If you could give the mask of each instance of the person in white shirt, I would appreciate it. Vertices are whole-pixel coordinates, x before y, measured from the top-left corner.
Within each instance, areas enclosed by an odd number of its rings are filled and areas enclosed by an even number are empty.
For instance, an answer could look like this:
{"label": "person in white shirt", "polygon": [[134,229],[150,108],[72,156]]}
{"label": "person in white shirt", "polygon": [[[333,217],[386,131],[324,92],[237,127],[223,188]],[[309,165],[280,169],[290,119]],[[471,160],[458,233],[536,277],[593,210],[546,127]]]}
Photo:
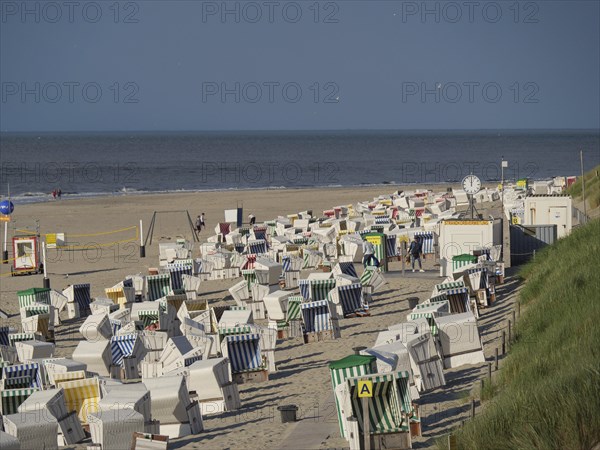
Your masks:
{"label": "person in white shirt", "polygon": [[374,254],[375,250],[373,244],[367,240],[363,240],[363,264],[365,268],[367,267],[372,260],[374,260],[374,266],[379,268],[380,263]]}

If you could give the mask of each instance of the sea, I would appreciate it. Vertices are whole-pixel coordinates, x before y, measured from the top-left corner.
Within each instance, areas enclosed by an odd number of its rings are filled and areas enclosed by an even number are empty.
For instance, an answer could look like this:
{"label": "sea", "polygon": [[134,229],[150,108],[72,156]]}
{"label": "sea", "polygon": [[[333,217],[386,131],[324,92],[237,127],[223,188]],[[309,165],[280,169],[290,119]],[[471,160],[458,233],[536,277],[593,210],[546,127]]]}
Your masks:
{"label": "sea", "polygon": [[519,179],[542,180],[558,176],[575,176],[581,173],[580,151],[583,156],[583,166],[586,171],[600,164],[600,131],[490,131],[413,131],[210,132],[120,133],[16,134],[4,133],[0,135],[0,197],[9,197],[16,204],[51,201],[53,189],[61,189],[63,199],[160,193],[266,189],[301,189],[317,187],[342,187],[381,186],[383,194],[419,184],[457,184],[465,175],[476,174],[485,183],[496,184],[502,179],[513,182]]}

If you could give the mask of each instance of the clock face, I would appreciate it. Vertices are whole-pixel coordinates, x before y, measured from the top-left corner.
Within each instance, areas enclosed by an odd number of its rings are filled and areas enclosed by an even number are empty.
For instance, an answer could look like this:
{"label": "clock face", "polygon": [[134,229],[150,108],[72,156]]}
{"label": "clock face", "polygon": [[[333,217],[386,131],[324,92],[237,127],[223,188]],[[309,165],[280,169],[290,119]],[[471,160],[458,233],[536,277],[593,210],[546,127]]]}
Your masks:
{"label": "clock face", "polygon": [[462,185],[465,192],[472,195],[480,191],[481,187],[481,181],[477,176],[473,175],[467,175],[463,180]]}

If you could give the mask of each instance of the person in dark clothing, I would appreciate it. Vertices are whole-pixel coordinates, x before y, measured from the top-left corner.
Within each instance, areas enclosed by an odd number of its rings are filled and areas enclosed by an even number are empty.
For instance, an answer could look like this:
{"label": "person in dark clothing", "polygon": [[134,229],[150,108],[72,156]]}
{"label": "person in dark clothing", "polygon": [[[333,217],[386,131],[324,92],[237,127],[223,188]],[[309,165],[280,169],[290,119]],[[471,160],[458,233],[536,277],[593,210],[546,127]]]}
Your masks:
{"label": "person in dark clothing", "polygon": [[421,239],[417,236],[415,236],[409,247],[409,253],[411,258],[411,262],[412,272],[415,272],[415,262],[418,262],[420,272],[424,272],[422,265],[421,259],[422,251],[422,243]]}

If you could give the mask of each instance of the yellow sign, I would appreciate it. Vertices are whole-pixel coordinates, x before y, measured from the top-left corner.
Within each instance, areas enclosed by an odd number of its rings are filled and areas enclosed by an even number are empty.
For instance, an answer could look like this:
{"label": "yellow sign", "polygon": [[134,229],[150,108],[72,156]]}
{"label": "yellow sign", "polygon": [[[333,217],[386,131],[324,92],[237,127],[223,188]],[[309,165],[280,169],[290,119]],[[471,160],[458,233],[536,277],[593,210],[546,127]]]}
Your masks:
{"label": "yellow sign", "polygon": [[373,397],[373,384],[371,380],[363,380],[358,382],[358,397],[361,398],[369,398]]}
{"label": "yellow sign", "polygon": [[365,238],[366,240],[374,245],[382,245],[382,237],[380,236],[365,236]]}
{"label": "yellow sign", "polygon": [[10,222],[11,220],[11,216],[7,215],[0,215],[0,222]]}
{"label": "yellow sign", "polygon": [[515,215],[516,216],[512,216],[512,223],[515,224],[519,224],[520,222],[519,217]]}

